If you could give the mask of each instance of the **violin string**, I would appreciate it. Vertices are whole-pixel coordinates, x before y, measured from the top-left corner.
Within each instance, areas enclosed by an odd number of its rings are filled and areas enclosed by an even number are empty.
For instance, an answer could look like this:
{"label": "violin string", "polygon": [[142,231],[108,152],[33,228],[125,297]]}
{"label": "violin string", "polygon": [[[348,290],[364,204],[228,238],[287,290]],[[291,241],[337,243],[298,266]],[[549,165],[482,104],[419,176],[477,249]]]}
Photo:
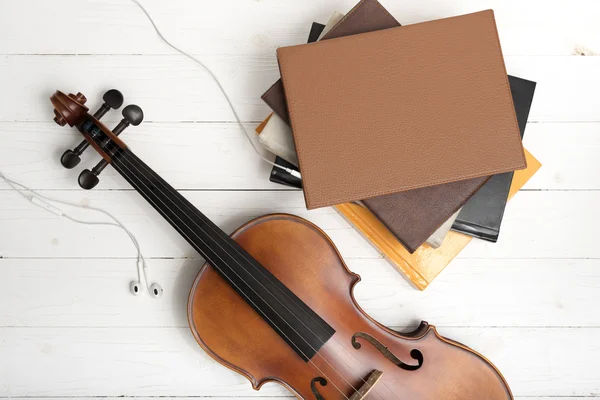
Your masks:
{"label": "violin string", "polygon": [[[252,305],[260,310],[273,326],[277,327],[280,333],[285,336],[288,341],[294,345],[294,346],[327,380],[331,382],[334,387],[348,400],[350,400],[339,387],[335,383],[331,378],[327,376],[323,370],[303,352],[298,346],[294,344],[292,340],[262,311],[260,307],[249,298],[246,299],[253,304]],[[336,370],[334,366],[329,363],[325,357],[318,353],[318,351],[290,325],[282,318],[290,328],[314,350],[316,355],[320,357],[330,366],[333,371],[337,374],[352,388],[354,392],[359,392],[340,372]],[[127,161],[125,157],[121,157],[119,166],[114,163],[115,159],[113,157],[113,167],[124,168],[129,172],[131,177],[136,177],[132,170],[125,165],[126,160],[132,167],[137,169],[132,162]],[[198,234],[194,235],[206,246],[209,246]],[[159,198],[158,200],[171,211],[173,211],[166,203]],[[238,289],[238,291],[242,292],[240,288],[233,281],[229,280],[230,283]],[[190,228],[182,218],[176,217],[178,219],[189,229],[192,230]],[[214,262],[209,257],[205,257],[207,262],[214,265]],[[257,293],[251,288],[257,296],[268,305],[268,303]],[[140,184],[149,189],[147,185],[138,178],[137,178]],[[139,191],[141,191],[139,184],[131,183]],[[186,233],[181,233],[186,239],[191,240],[191,239]],[[275,310],[269,306],[274,313],[280,317],[282,316]],[[153,206],[158,206],[154,201],[147,199]],[[175,222],[169,216],[163,216],[171,222]],[[235,275],[243,281],[243,279],[232,269]],[[226,264],[222,258],[216,255],[219,260]],[[145,175],[138,170],[138,171],[142,176],[146,177]],[[172,200],[170,201],[176,206],[178,206]],[[199,229],[204,233],[207,233],[201,228]],[[159,189],[160,193],[165,194]]]}
{"label": "violin string", "polygon": [[[160,39],[167,45],[177,52],[187,57],[205,70],[215,82],[228,103],[238,123],[255,152],[265,161],[277,167],[284,169],[289,172],[288,169],[280,166],[267,159],[259,152],[242,123],[240,118],[236,111],[232,101],[216,76],[207,66],[195,57],[171,43],[162,33],[150,14],[138,0],[130,0],[137,5],[149,20]],[[231,247],[257,270],[261,275],[272,283],[271,278],[265,275],[260,269],[256,267],[248,260],[246,255],[240,253],[239,250],[230,244]],[[335,342],[339,344],[351,357],[361,364],[360,360],[341,343],[335,338],[333,338]],[[289,296],[278,287],[274,285],[277,289],[281,293],[289,299]],[[303,325],[315,336],[317,335],[306,326],[302,320],[298,318]],[[315,319],[305,311],[301,311],[315,322]],[[214,229],[209,225],[209,226],[214,233]],[[366,379],[362,380],[366,383]]]}
{"label": "violin string", "polygon": [[[147,177],[146,172],[150,174],[152,173],[147,166],[133,158],[128,157],[124,154],[118,161],[126,161],[142,176]],[[242,256],[249,265],[251,265],[254,271],[258,271],[263,277],[273,283],[273,281],[268,277],[248,259],[246,255],[242,254],[234,245],[227,240],[228,248],[232,249],[237,252],[238,255]],[[318,335],[307,326],[302,319],[298,317],[280,300],[274,296],[275,300],[288,311],[289,314],[294,317],[313,335],[318,338]],[[356,390],[352,384],[344,378],[342,374],[335,370],[335,368],[325,357],[321,356],[334,370],[341,377],[356,391]],[[206,230],[195,221],[191,220],[191,223],[197,227],[202,233],[209,234]],[[198,210],[191,207],[185,203],[181,203],[189,212],[194,213]],[[174,200],[169,199],[172,204],[183,213],[185,212]],[[268,290],[255,276],[250,275],[263,289]],[[227,253],[227,249],[223,248],[219,242],[213,240],[214,244]],[[351,353],[333,336],[334,341],[338,343],[347,353]],[[275,285],[272,285],[281,293],[291,300],[288,295]],[[219,234],[210,224],[206,224],[216,236]],[[319,353],[310,344],[306,338],[302,338],[317,354]],[[168,198],[164,192],[157,186],[154,187],[166,198]],[[165,190],[169,190],[159,179],[158,184],[162,186]],[[295,330],[291,325],[287,324],[291,328],[301,337],[300,333]],[[349,367],[349,365],[340,357],[336,357],[340,360]],[[235,257],[234,262],[243,267]],[[181,218],[177,218],[181,221],[189,228],[190,228]],[[367,380],[361,377],[361,379],[365,384]],[[169,207],[168,205],[161,200],[161,201],[165,206]],[[142,171],[141,172],[140,168],[145,169],[146,173]],[[279,316],[279,314],[271,307],[272,310]],[[264,301],[255,291],[253,292]],[[199,217],[203,219],[202,216],[200,213]],[[140,181],[143,185],[147,187],[144,183]],[[305,310],[301,310],[307,315]],[[133,173],[134,172],[128,169],[128,171]],[[360,361],[354,357],[359,363]],[[168,208],[171,212],[172,209]],[[196,235],[194,236],[198,237],[200,236]],[[203,243],[206,243],[201,239]],[[219,259],[223,260],[219,256]],[[236,273],[238,277],[240,276]],[[141,167],[137,168],[137,166]]]}

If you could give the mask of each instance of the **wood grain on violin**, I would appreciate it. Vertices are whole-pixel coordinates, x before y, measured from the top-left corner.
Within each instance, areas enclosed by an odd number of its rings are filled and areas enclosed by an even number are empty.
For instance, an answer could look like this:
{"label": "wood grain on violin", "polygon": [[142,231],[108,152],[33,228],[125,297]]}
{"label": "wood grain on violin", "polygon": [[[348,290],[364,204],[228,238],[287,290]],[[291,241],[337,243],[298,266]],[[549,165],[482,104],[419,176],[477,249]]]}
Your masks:
{"label": "wood grain on violin", "polygon": [[[383,371],[382,377],[368,396],[374,399],[512,399],[510,390],[500,373],[485,358],[464,346],[440,336],[434,327],[424,322],[415,332],[401,334],[381,326],[365,314],[352,296],[352,287],[361,279],[348,270],[330,239],[317,227],[301,218],[289,215],[268,215],[250,222],[239,229],[232,237],[278,279],[296,294],[337,331],[309,363],[303,361],[235,292],[210,266],[205,265],[197,277],[190,295],[188,311],[190,326],[198,342],[211,356],[224,365],[246,376],[256,390],[266,381],[276,381],[286,386],[297,396],[304,399],[315,399],[314,389],[325,399],[349,399],[374,370]],[[413,370],[400,363],[416,367],[420,363],[410,355],[417,349],[423,356],[422,366]]]}
{"label": "wood grain on violin", "polygon": [[[482,356],[465,346],[440,336],[434,327],[424,323],[414,332],[402,334],[382,326],[366,315],[353,298],[352,289],[360,278],[348,270],[331,240],[316,226],[298,217],[282,214],[264,216],[244,225],[231,238],[134,154],[113,132],[109,132],[88,114],[83,95],[65,95],[58,91],[52,98],[58,124],[76,126],[99,153],[109,158],[110,163],[188,242],[208,262],[197,276],[189,297],[188,316],[191,330],[199,344],[220,363],[246,376],[257,390],[266,381],[280,382],[299,398],[320,400],[343,399],[398,399],[501,400],[512,399],[510,389],[499,371]],[[141,122],[141,110],[124,118]]]}

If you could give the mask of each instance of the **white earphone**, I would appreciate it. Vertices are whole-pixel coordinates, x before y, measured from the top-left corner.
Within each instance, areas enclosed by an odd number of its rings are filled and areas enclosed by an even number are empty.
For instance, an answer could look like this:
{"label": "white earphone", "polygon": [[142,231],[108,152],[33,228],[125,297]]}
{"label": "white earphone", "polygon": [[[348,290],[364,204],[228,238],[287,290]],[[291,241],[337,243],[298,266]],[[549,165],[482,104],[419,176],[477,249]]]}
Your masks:
{"label": "white earphone", "polygon": [[[137,261],[138,281],[131,282],[130,287],[131,293],[135,295],[141,295],[144,286],[152,298],[160,298],[163,293],[162,287],[156,283],[147,286],[146,263],[139,244],[133,233],[128,230],[118,219],[108,212],[102,209],[94,207],[81,205],[47,197],[24,185],[8,178],[0,171],[0,178],[4,180],[13,189],[23,197],[28,200],[33,204],[60,217],[65,218],[77,223],[87,225],[106,225],[119,227],[128,235],[137,250]],[[102,213],[115,222],[87,221],[78,219],[69,215],[62,210],[50,204],[50,202],[69,206],[86,210],[90,210]]]}
{"label": "white earphone", "polygon": [[156,283],[151,284],[153,285],[148,286],[148,282],[146,272],[146,265],[144,259],[140,258],[137,263],[138,275],[138,281],[132,281],[130,284],[130,290],[132,294],[137,296],[141,294],[144,287],[145,287],[150,296],[156,298],[160,298],[163,293],[163,288]]}

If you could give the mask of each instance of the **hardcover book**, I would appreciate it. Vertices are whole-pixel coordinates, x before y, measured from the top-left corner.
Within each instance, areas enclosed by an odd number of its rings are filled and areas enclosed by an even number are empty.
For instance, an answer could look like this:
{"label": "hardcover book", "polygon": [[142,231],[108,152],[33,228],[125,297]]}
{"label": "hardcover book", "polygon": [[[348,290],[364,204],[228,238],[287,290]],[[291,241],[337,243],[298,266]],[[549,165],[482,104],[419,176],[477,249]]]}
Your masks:
{"label": "hardcover book", "polygon": [[[475,237],[493,242],[497,241],[509,191],[513,177],[513,173],[509,172],[494,176],[478,190],[464,206],[453,224],[452,229]],[[511,77],[510,84],[520,130],[523,137],[534,94],[536,83],[528,80]]]}
{"label": "hardcover book", "polygon": [[483,177],[524,168],[525,159],[492,10],[461,16],[294,46],[279,48],[277,52],[303,184],[307,208],[311,209],[408,190]]}

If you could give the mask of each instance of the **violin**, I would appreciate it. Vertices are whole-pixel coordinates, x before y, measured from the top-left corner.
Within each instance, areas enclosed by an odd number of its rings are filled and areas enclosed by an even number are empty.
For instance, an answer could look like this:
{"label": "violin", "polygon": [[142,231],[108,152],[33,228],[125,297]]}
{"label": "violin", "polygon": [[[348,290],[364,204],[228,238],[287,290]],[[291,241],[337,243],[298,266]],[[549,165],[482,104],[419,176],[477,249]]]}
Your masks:
{"label": "violin", "polygon": [[78,164],[81,153],[90,145],[101,155],[102,161],[92,170],[84,170],[79,177],[79,185],[86,190],[98,185],[98,176],[109,163],[206,261],[192,284],[187,311],[191,332],[202,349],[218,362],[246,377],[256,390],[269,381],[280,383],[301,400],[359,399],[412,400],[500,400],[513,399],[509,386],[501,374],[486,358],[464,345],[441,336],[433,326],[423,321],[415,331],[401,333],[381,325],[365,313],[353,297],[353,288],[361,278],[349,270],[330,238],[314,224],[296,216],[284,214],[265,215],[246,223],[229,236],[210,220],[132,152],[118,136],[130,125],[142,123],[143,111],[136,105],[124,107],[122,120],[112,131],[98,120],[109,110],[121,107],[124,98],[117,90],[111,90],[104,95],[104,103],[94,115],[89,114],[82,93],[66,95],[59,90],[50,97],[58,125],[76,126],[85,140],[73,150],[67,150],[60,161],[68,169]]}

